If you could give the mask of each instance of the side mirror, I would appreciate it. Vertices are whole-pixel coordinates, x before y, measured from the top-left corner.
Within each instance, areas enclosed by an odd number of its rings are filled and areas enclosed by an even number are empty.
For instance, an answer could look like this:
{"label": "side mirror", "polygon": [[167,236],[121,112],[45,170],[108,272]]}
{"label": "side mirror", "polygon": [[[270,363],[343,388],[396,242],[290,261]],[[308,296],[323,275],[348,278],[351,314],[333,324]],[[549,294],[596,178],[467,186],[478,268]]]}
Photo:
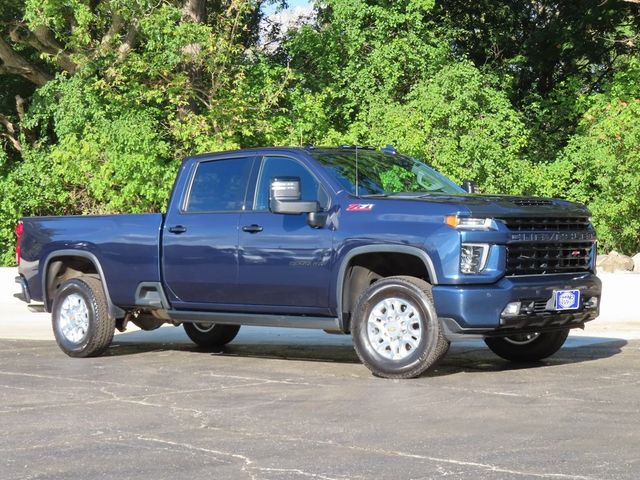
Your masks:
{"label": "side mirror", "polygon": [[462,188],[468,193],[472,194],[476,192],[477,186],[475,182],[467,180],[465,180],[462,184]]}
{"label": "side mirror", "polygon": [[301,196],[300,177],[276,177],[271,180],[270,189],[270,199],[269,203],[270,209],[273,213],[286,214],[296,214],[318,212],[319,206],[317,201],[304,201],[300,200]]}

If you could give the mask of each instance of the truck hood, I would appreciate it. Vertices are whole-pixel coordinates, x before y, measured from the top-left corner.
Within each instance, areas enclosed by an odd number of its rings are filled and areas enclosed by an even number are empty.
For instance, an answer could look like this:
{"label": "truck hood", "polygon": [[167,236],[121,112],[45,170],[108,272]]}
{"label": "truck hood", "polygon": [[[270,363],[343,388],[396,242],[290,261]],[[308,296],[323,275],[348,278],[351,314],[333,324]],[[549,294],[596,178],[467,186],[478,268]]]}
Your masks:
{"label": "truck hood", "polygon": [[592,215],[584,205],[563,200],[537,197],[526,197],[499,195],[443,195],[439,194],[429,195],[422,194],[392,195],[380,199],[389,200],[409,200],[419,202],[443,204],[448,204],[462,214],[468,213],[474,217],[521,217],[525,216],[574,217],[587,217]]}

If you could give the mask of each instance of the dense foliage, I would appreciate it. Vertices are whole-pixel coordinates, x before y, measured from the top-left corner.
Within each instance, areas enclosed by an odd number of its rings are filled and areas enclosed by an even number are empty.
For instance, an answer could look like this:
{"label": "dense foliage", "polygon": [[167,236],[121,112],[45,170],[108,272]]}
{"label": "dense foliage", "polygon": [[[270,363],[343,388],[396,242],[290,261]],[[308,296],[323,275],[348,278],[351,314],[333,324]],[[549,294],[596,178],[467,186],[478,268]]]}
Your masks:
{"label": "dense foliage", "polygon": [[[329,0],[316,2],[313,17],[286,32],[264,19],[264,2],[257,0],[5,0],[0,6],[0,264],[13,261],[14,225],[19,216],[162,210],[181,157],[193,153],[259,145],[359,143],[380,146],[391,143],[404,152],[425,160],[456,181],[475,180],[484,192],[559,196],[587,203],[593,212],[603,250],[615,248],[628,253],[640,250],[640,33],[640,6],[636,0],[585,0],[578,2],[508,0],[465,2],[458,0],[407,0],[400,2],[368,0]],[[287,2],[270,0],[270,7],[282,8]]]}

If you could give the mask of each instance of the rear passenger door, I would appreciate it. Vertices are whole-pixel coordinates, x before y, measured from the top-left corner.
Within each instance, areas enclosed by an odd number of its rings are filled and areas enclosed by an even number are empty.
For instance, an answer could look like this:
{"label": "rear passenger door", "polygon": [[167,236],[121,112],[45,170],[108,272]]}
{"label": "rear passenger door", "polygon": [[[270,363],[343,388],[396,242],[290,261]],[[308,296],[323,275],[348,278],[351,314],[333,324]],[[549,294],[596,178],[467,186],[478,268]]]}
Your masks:
{"label": "rear passenger door", "polygon": [[281,156],[265,156],[260,162],[254,199],[251,207],[240,213],[239,244],[239,293],[241,303],[254,306],[257,311],[297,314],[328,314],[328,303],[331,274],[333,231],[329,228],[316,229],[307,225],[307,214],[292,215],[276,214],[269,211],[269,187],[273,177],[300,177],[302,201],[318,201],[323,209],[329,209],[330,198],[326,190],[312,172],[298,159]]}
{"label": "rear passenger door", "polygon": [[221,305],[236,303],[239,299],[237,294],[238,242],[238,223],[240,214],[246,207],[247,188],[255,158],[246,156],[211,160],[205,159],[194,164],[179,207],[168,211],[163,234],[163,270],[165,282],[172,297],[172,303],[176,308],[191,309],[219,309]]}

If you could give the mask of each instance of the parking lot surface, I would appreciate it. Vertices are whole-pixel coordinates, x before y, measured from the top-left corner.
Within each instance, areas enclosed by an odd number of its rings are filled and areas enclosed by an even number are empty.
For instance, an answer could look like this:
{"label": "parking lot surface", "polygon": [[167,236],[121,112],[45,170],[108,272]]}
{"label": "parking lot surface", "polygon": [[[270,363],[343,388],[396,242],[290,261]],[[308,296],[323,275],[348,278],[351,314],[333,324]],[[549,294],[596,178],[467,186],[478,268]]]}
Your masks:
{"label": "parking lot surface", "polygon": [[294,330],[244,328],[234,342],[221,351],[204,351],[188,343],[180,329],[165,327],[155,332],[135,332],[119,335],[105,357],[75,360],[65,356],[52,341],[0,339],[0,419],[4,433],[0,439],[2,479],[179,479],[385,479],[462,478],[637,479],[640,467],[640,341],[601,337],[570,337],[566,347],[547,361],[518,368],[496,357],[477,340],[455,345],[435,370],[422,378],[402,382],[373,378],[354,354],[349,337]]}
{"label": "parking lot surface", "polygon": [[437,368],[420,379],[403,381],[376,379],[358,362],[349,337],[302,330],[242,328],[236,340],[221,351],[200,350],[191,344],[181,328],[163,327],[152,332],[130,331],[117,335],[106,356],[92,359],[70,359],[54,343],[48,313],[32,313],[13,297],[15,269],[0,269],[0,480],[27,479],[194,479],[316,480],[369,479],[636,479],[640,477],[640,316],[628,303],[640,293],[640,275],[603,274],[604,293],[601,316],[582,331],[573,332],[563,350],[546,361],[519,368],[494,356],[480,340],[455,344]]}

